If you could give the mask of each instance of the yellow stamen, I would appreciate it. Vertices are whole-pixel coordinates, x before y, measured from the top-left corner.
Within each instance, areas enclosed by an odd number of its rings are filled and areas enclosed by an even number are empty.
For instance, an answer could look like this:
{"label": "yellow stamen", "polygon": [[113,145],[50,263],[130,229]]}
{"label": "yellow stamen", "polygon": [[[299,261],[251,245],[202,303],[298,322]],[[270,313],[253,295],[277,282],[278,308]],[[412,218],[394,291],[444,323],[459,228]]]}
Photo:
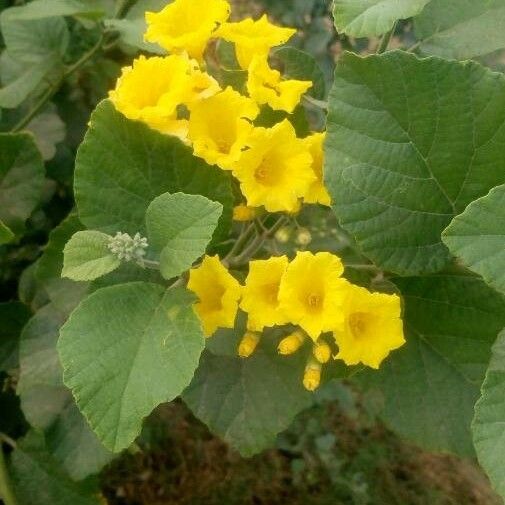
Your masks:
{"label": "yellow stamen", "polygon": [[301,330],[297,330],[281,340],[278,346],[278,352],[283,355],[289,355],[295,353],[302,345],[305,339],[305,334]]}
{"label": "yellow stamen", "polygon": [[238,355],[243,358],[246,358],[252,355],[256,348],[260,340],[261,334],[257,332],[247,331],[244,335],[238,347]]}

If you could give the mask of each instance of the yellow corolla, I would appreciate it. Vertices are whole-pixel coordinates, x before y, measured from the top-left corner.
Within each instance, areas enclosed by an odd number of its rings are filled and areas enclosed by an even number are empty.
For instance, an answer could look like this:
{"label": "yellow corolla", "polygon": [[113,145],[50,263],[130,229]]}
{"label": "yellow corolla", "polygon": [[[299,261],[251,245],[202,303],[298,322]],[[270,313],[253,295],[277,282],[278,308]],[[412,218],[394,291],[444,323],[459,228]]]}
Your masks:
{"label": "yellow corolla", "polygon": [[248,75],[247,88],[250,96],[259,104],[268,104],[273,110],[281,110],[291,113],[299,103],[302,95],[312,86],[312,81],[290,80],[283,80],[280,72],[269,67],[267,57],[263,55],[259,55],[254,57],[249,67]]}
{"label": "yellow corolla", "polygon": [[293,213],[299,205],[298,199],[305,194],[309,186],[315,179],[311,168],[312,158],[303,140],[297,138],[295,131],[289,120],[285,120],[268,129],[259,127],[254,129],[247,142],[247,149],[243,151],[239,159],[234,166],[233,173],[240,183],[241,190],[247,201],[248,205],[253,207],[264,206],[267,211],[272,212],[284,211]]}
{"label": "yellow corolla", "polygon": [[242,288],[238,282],[221,263],[218,256],[206,256],[199,267],[190,270],[188,285],[188,289],[195,293],[199,300],[194,307],[201,321],[205,335],[210,336],[219,328],[233,328],[238,308]]}
{"label": "yellow corolla", "polygon": [[253,128],[251,122],[259,113],[259,108],[253,100],[241,95],[230,87],[209,98],[197,101],[190,106],[189,135],[195,155],[202,158],[209,164],[216,164],[223,169],[229,170],[240,157],[247,140]]}
{"label": "yellow corolla", "polygon": [[305,203],[318,203],[322,205],[329,206],[331,202],[330,196],[324,184],[323,177],[323,145],[325,137],[325,133],[316,133],[304,139],[313,159],[312,168],[316,179],[309,187],[307,192],[304,196]]}
{"label": "yellow corolla", "polygon": [[354,365],[361,363],[370,367],[377,369],[391,351],[402,346],[405,342],[401,317],[401,304],[399,296],[380,293],[370,293],[367,289],[352,285],[348,290],[343,306],[344,320],[340,328],[334,331],[334,336],[339,348],[336,358],[342,360],[348,365]]}
{"label": "yellow corolla", "polygon": [[254,331],[261,331],[266,327],[285,324],[288,322],[279,309],[278,295],[279,287],[282,277],[288,265],[288,260],[286,256],[281,256],[277,257],[272,257],[266,260],[257,260],[249,262],[249,272],[244,286],[240,306],[248,315],[248,329]]}
{"label": "yellow corolla", "polygon": [[284,44],[296,33],[295,29],[280,27],[269,22],[267,16],[263,15],[259,20],[254,21],[251,17],[237,23],[223,23],[215,33],[215,35],[235,44],[235,49],[238,62],[243,69],[247,70],[251,62],[254,55],[259,55],[266,57],[271,48]]}
{"label": "yellow corolla", "polygon": [[132,66],[123,68],[122,74],[118,80],[115,89],[109,92],[109,97],[119,111],[130,119],[143,121],[152,128],[171,135],[176,135],[184,139],[187,134],[187,121],[177,119],[177,106],[184,103],[190,103],[202,95],[206,95],[219,91],[219,86],[215,80],[201,72],[187,56],[172,55],[165,57],[156,57],[148,58],[141,56],[133,62]]}
{"label": "yellow corolla", "polygon": [[174,53],[186,52],[192,57],[202,62],[204,52],[208,42],[217,27],[228,19],[230,12],[230,4],[225,0],[174,0],[159,12],[146,12],[147,30],[144,37],[146,41],[156,43],[168,51]]}
{"label": "yellow corolla", "polygon": [[327,252],[321,252],[314,254],[310,252],[298,252],[295,258],[288,267],[282,279],[279,290],[279,306],[281,310],[292,323],[300,326],[316,342],[321,334],[341,325],[343,316],[342,306],[349,283],[340,277],[343,272],[342,262],[338,257]]}

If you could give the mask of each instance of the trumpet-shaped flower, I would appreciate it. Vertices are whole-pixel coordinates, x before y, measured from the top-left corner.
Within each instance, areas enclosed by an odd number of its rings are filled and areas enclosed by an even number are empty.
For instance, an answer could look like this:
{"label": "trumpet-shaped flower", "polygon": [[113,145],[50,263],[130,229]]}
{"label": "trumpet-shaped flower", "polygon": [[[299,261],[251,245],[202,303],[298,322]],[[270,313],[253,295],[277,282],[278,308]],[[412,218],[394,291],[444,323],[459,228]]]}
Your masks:
{"label": "trumpet-shaped flower", "polygon": [[210,164],[216,164],[223,169],[230,169],[240,156],[253,127],[249,120],[255,119],[259,112],[259,108],[254,101],[247,97],[241,95],[230,87],[209,98],[198,101],[189,107],[191,111],[189,122],[189,137],[192,142],[195,155],[200,157]]}
{"label": "trumpet-shaped flower", "polygon": [[264,206],[267,211],[272,212],[284,211],[291,212],[297,209],[298,199],[304,195],[315,177],[310,167],[312,163],[312,158],[303,141],[297,138],[294,128],[288,120],[285,120],[269,129],[259,127],[254,129],[247,142],[248,149],[242,152],[240,159],[236,162],[233,172],[240,183],[242,192],[246,199],[248,205],[253,207]]}
{"label": "trumpet-shaped flower", "polygon": [[304,196],[304,201],[307,203],[318,203],[322,205],[329,206],[331,202],[330,196],[323,182],[323,144],[325,136],[325,133],[316,133],[304,139],[313,159],[312,168],[316,179],[309,187],[307,192]]}
{"label": "trumpet-shaped flower", "polygon": [[295,29],[280,27],[269,22],[267,16],[263,15],[259,20],[255,21],[250,18],[244,20],[237,23],[223,23],[216,32],[215,35],[235,44],[235,49],[238,62],[243,69],[248,69],[254,55],[262,55],[265,59],[271,48],[285,43],[296,33]]}
{"label": "trumpet-shaped flower", "polygon": [[343,266],[341,260],[336,256],[326,252],[320,252],[316,254],[309,252],[298,252],[295,258],[288,267],[282,279],[279,290],[279,306],[291,323],[299,325],[316,342],[321,334],[331,330],[342,323],[342,307],[349,284],[348,282],[340,277],[343,272]]}
{"label": "trumpet-shaped flower", "polygon": [[168,51],[174,53],[186,52],[199,61],[203,61],[203,54],[208,42],[218,25],[228,19],[230,12],[229,3],[225,0],[174,0],[159,12],[146,12],[146,19],[148,27],[144,37],[146,41],[156,43]]}
{"label": "trumpet-shaped flower", "polygon": [[206,256],[199,267],[190,270],[188,289],[195,293],[199,300],[195,305],[195,310],[201,321],[205,335],[210,337],[219,327],[226,328],[233,328],[238,308],[238,304],[241,294],[241,287],[237,280],[232,276],[222,264],[217,256],[210,257]]}
{"label": "trumpet-shaped flower", "polygon": [[260,55],[254,57],[249,67],[247,87],[250,96],[259,104],[268,104],[273,110],[282,110],[291,114],[300,101],[301,97],[312,85],[312,81],[290,80],[282,80],[280,72],[269,67],[267,57]]}
{"label": "trumpet-shaped flower", "polygon": [[180,104],[192,102],[202,94],[213,93],[219,91],[219,86],[215,80],[203,73],[195,66],[195,62],[184,56],[173,55],[166,57],[156,57],[148,58],[141,56],[133,62],[133,66],[123,68],[122,74],[118,80],[115,89],[109,92],[109,97],[119,111],[130,119],[143,121],[151,127],[165,133],[185,138],[187,131],[187,121],[177,119],[177,108]]}
{"label": "trumpet-shaped flower", "polygon": [[401,317],[401,305],[399,296],[380,293],[371,293],[364,288],[357,286],[351,286],[348,290],[343,306],[344,319],[343,324],[340,328],[334,331],[334,336],[339,348],[336,358],[341,359],[348,365],[355,365],[361,363],[376,369],[391,351],[402,346],[405,342]]}
{"label": "trumpet-shaped flower", "polygon": [[284,324],[288,322],[279,310],[278,293],[280,283],[283,275],[288,265],[288,260],[286,256],[281,256],[277,257],[272,257],[266,260],[261,260],[251,261],[249,265],[249,272],[243,288],[242,298],[240,306],[248,315],[248,330],[261,331],[266,327]]}

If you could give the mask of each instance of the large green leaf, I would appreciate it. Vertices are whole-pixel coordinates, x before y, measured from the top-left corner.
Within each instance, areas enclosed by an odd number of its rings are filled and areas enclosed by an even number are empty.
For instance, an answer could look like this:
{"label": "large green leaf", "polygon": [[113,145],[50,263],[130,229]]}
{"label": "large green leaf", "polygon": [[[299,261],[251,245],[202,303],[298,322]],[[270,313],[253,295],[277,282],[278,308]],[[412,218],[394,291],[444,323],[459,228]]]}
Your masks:
{"label": "large green leaf", "polygon": [[203,355],[200,365],[191,384],[182,396],[184,400],[196,416],[202,420],[211,430],[223,438],[244,456],[250,456],[272,445],[277,435],[288,427],[295,415],[311,405],[311,395],[303,388],[302,381],[304,363],[303,356],[280,357],[258,349],[252,357],[245,359],[234,356],[217,355],[207,352]]}
{"label": "large green leaf", "polygon": [[58,16],[77,16],[88,17],[94,19],[102,17],[106,14],[106,10],[102,1],[98,0],[35,0],[11,11],[10,19],[32,20]]}
{"label": "large green leaf", "polygon": [[20,376],[17,390],[25,417],[31,425],[45,433],[48,450],[62,465],[71,477],[79,480],[97,472],[112,459],[112,454],[103,447],[78,409],[69,390],[62,383],[62,371],[56,349],[56,345],[60,328],[66,319],[66,314],[57,309],[52,303],[38,311],[28,323],[22,333],[20,345]]}
{"label": "large green leaf", "polygon": [[416,35],[422,42],[420,46],[421,51],[447,58],[468,59],[487,54],[505,47],[505,32],[503,28],[505,21],[505,0],[431,0],[419,17],[415,21]]}
{"label": "large green leaf", "polygon": [[473,455],[473,449],[470,427],[474,408],[490,357],[492,344],[505,324],[505,299],[476,277],[440,275],[434,276],[396,279],[395,282],[402,292],[405,304],[404,316],[407,344],[394,352],[378,371],[369,370],[356,378],[371,387],[383,402],[383,418],[392,428],[413,441],[431,450],[447,450],[466,455]]}
{"label": "large green leaf", "polygon": [[146,216],[149,243],[160,255],[160,269],[163,276],[168,279],[176,276],[190,268],[193,262],[204,254],[205,250],[211,239],[223,210],[222,205],[199,195],[189,195],[181,193],[170,194],[166,193],[154,199],[147,209]]}
{"label": "large green leaf", "polygon": [[421,12],[424,7],[431,0],[334,0],[333,15],[334,13],[335,24],[338,31],[355,37],[365,37],[381,35],[391,29],[396,21],[400,19],[404,19],[415,16]]}
{"label": "large green leaf", "polygon": [[64,260],[62,272],[62,276],[77,281],[90,281],[109,273],[116,269],[120,266],[121,262],[117,256],[113,254],[108,247],[110,236],[104,233],[96,231],[86,230],[75,233],[67,243],[64,249]]}
{"label": "large green leaf", "polygon": [[486,282],[501,292],[505,294],[505,184],[491,190],[489,194],[471,203],[464,212],[455,218],[443,234],[443,240],[453,254],[460,258],[466,266],[483,277]]}
{"label": "large green leaf", "polygon": [[89,228],[113,234],[118,231],[134,234],[138,232],[145,235],[145,211],[154,198],[164,193],[184,192],[190,194],[200,194],[224,205],[224,211],[219,223],[222,230],[229,226],[233,201],[229,175],[215,167],[211,167],[193,156],[190,148],[182,144],[177,138],[161,134],[142,123],[128,120],[116,110],[110,101],[106,100],[100,104],[91,116],[90,127],[79,149],[76,161],[75,184],[75,193],[80,219]]}
{"label": "large green leaf", "polygon": [[31,64],[35,64],[44,61],[48,61],[52,58],[60,59],[65,54],[69,41],[69,32],[64,19],[60,17],[54,17],[34,20],[18,19],[18,13],[25,7],[13,7],[3,11],[0,16],[0,26],[4,40],[10,56],[16,60]]}
{"label": "large green leaf", "polygon": [[45,171],[42,159],[31,135],[24,133],[16,134],[0,134],[0,220],[16,234],[23,230],[25,220],[30,216],[35,207],[39,202],[43,188]]}
{"label": "large green leaf", "polygon": [[472,428],[475,447],[479,461],[489,476],[494,487],[503,498],[505,498],[505,461],[503,457],[505,450],[505,332],[503,330],[493,348],[493,356],[482,389],[482,395],[475,407],[475,416]]}
{"label": "large green leaf", "polygon": [[166,290],[160,285],[136,282],[99,289],[81,303],[61,330],[58,346],[64,370],[64,381],[72,390],[79,407],[104,445],[116,453],[129,446],[140,432],[143,419],[159,404],[177,397],[190,382],[204,346],[204,340],[200,324],[191,307],[193,299],[188,292],[180,288]]}
{"label": "large green leaf", "polygon": [[41,505],[99,505],[98,490],[89,482],[79,484],[71,480],[48,451],[45,445],[43,436],[31,430],[17,446],[12,455],[9,467],[9,472],[12,477],[14,492],[20,504]]}
{"label": "large green leaf", "polygon": [[0,371],[10,370],[18,365],[18,346],[20,333],[23,327],[30,317],[30,312],[26,305],[16,301],[0,303]]}
{"label": "large green leaf", "polygon": [[474,63],[463,64],[436,58],[421,59],[401,51],[394,51],[382,55],[363,58],[347,53],[340,60],[331,94],[325,155],[325,173],[326,183],[333,200],[333,208],[342,226],[356,238],[361,250],[381,268],[405,275],[434,272],[444,268],[450,260],[449,252],[441,240],[441,232],[470,202],[486,194],[492,187],[505,182],[505,158],[503,154],[505,111],[505,78]]}

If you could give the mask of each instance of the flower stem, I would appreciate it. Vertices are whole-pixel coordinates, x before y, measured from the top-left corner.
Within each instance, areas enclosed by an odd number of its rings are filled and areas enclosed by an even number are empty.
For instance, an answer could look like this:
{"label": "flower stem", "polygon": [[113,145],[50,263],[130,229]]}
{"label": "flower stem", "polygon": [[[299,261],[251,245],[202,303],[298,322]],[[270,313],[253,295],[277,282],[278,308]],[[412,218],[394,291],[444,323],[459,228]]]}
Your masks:
{"label": "flower stem", "polygon": [[5,461],[3,450],[1,443],[0,444],[0,496],[6,505],[17,505],[17,501],[13,491],[11,485]]}
{"label": "flower stem", "polygon": [[389,31],[383,36],[377,49],[376,54],[380,54],[384,53],[387,49],[391,40],[392,36],[393,36],[397,26],[397,22],[395,22],[391,30]]}

